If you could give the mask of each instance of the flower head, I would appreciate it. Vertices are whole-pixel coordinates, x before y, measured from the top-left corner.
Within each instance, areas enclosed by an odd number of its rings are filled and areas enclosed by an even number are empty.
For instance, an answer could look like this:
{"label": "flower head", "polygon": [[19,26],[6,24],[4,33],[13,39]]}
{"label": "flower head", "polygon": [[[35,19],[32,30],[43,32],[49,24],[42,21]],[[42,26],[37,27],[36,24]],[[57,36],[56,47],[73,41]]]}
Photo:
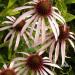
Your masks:
{"label": "flower head", "polygon": [[[60,30],[60,34],[57,41],[56,42],[55,38],[53,34],[48,35],[46,39],[46,44],[45,42],[44,46],[42,46],[41,50],[46,48],[50,47],[49,57],[51,62],[52,62],[53,57],[53,53],[55,52],[54,59],[55,64],[56,63],[59,55],[59,51],[60,53],[61,52],[62,60],[62,66],[64,64],[65,60],[65,55],[66,55],[65,51],[66,47],[66,43],[69,42],[74,49],[75,51],[75,48],[73,40],[75,40],[75,35],[72,31],[71,33],[68,26],[61,25],[59,28]],[[55,51],[54,51],[54,50],[55,50]],[[61,51],[60,51],[60,50],[61,50]]]}
{"label": "flower head", "polygon": [[[53,72],[47,66],[49,66],[49,67],[56,67],[56,68],[61,68],[58,65],[50,63],[49,58],[48,57],[42,57],[42,54],[43,52],[35,53],[35,54],[29,54],[24,52],[18,52],[21,53],[27,56],[26,57],[18,57],[13,60],[15,62],[15,65],[14,66],[16,69],[19,69],[19,74],[23,74],[23,73],[27,75],[29,75],[29,71],[31,71],[31,73],[32,75],[42,75],[43,74],[43,75],[47,75],[50,74],[50,75],[54,75]],[[19,68],[20,68],[20,69]]]}
{"label": "flower head", "polygon": [[51,13],[52,5],[47,1],[49,0],[45,0],[37,2],[36,6],[35,4],[36,13],[38,13],[38,15],[43,16],[47,16],[51,14],[52,12]]}
{"label": "flower head", "polygon": [[[17,25],[18,22],[21,22],[19,21],[29,15],[31,17],[28,19],[28,23],[27,21],[26,26],[25,24],[21,32],[22,34],[29,25],[31,26],[31,35],[34,29],[36,29],[35,38],[34,40],[35,44],[36,44],[40,35],[40,32],[42,37],[42,42],[44,42],[46,33],[46,28],[45,30],[46,26],[48,29],[48,26],[50,30],[50,26],[51,27],[55,36],[56,39],[56,41],[59,35],[59,29],[58,25],[56,21],[57,20],[64,24],[65,22],[65,21],[61,15],[59,10],[58,9],[58,8],[52,6],[52,4],[48,1],[50,0],[34,0],[25,4],[27,4],[27,5],[20,7],[16,8],[15,11],[26,9],[30,9],[29,10],[20,16],[14,24],[14,26]],[[46,25],[45,20],[47,20],[49,24],[50,25]]]}
{"label": "flower head", "polygon": [[28,47],[31,46],[29,44],[28,37],[32,39],[34,38],[28,34],[30,33],[26,30],[25,33],[24,32],[21,36],[21,31],[26,22],[24,19],[20,21],[17,25],[13,27],[13,25],[17,19],[13,16],[9,17],[8,15],[7,18],[8,20],[9,18],[9,21],[5,21],[2,23],[7,25],[5,26],[0,28],[0,32],[1,31],[8,29],[9,31],[9,32],[6,36],[4,40],[5,43],[8,39],[10,36],[9,48],[11,48],[12,44],[13,41],[15,37],[17,37],[16,40],[15,46],[14,50],[16,50],[18,46],[20,41],[20,37],[23,37]]}
{"label": "flower head", "polygon": [[0,75],[20,75],[18,73],[18,69],[17,71],[14,67],[13,69],[14,62],[11,62],[10,65],[8,65],[4,64],[3,67],[0,72]]}

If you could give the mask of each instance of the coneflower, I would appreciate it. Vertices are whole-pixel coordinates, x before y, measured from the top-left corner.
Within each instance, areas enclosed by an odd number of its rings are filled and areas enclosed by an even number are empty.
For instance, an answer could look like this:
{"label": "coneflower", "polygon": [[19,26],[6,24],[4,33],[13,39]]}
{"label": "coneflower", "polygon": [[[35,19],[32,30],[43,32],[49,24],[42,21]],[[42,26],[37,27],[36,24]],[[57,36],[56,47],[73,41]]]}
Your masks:
{"label": "coneflower", "polygon": [[[59,28],[60,29],[60,34],[57,41],[56,41],[54,36],[53,33],[47,36],[45,41],[47,42],[42,47],[40,50],[42,50],[47,48],[50,47],[49,57],[51,62],[52,62],[52,59],[53,59],[53,54],[55,52],[54,60],[55,64],[58,58],[59,55],[59,52],[61,52],[61,56],[62,56],[62,66],[64,63],[65,62],[65,56],[66,56],[65,49],[66,49],[66,45],[68,41],[74,49],[75,51],[75,46],[74,46],[74,43],[73,40],[75,40],[75,34],[73,32],[70,32],[70,30],[68,26],[61,25]],[[39,44],[41,43],[41,42]],[[54,50],[55,50],[55,51]],[[61,50],[61,51],[60,51]]]}
{"label": "coneflower", "polygon": [[40,31],[42,36],[42,41],[43,43],[45,39],[46,29],[45,31],[46,26],[48,26],[46,23],[47,20],[49,24],[49,29],[51,27],[55,36],[56,39],[56,41],[59,35],[59,29],[58,25],[56,21],[57,20],[64,24],[65,22],[65,21],[61,15],[59,10],[58,9],[58,8],[52,6],[51,2],[48,1],[50,0],[33,0],[30,2],[26,3],[27,5],[20,7],[16,8],[15,11],[26,9],[30,9],[27,11],[18,18],[14,24],[14,26],[18,25],[16,24],[19,23],[21,19],[23,19],[29,15],[30,16],[32,16],[28,19],[28,23],[27,21],[26,26],[25,24],[21,32],[22,33],[26,30],[27,26],[28,28],[30,24],[31,28],[31,34],[33,31],[33,29],[35,29],[36,26],[36,30],[34,42],[37,43],[38,39],[40,35]]}
{"label": "coneflower", "polygon": [[[19,69],[19,74],[24,75],[22,74],[29,75],[29,70],[31,73],[31,75],[54,75],[53,72],[48,68],[51,67],[61,68],[58,66],[58,65],[50,63],[49,58],[47,57],[42,57],[42,56],[43,50],[42,52],[31,54],[30,54],[23,52],[18,52],[23,54],[27,57],[18,57],[13,60],[15,63],[14,68]],[[48,67],[48,66],[49,66],[50,67]]]}
{"label": "coneflower", "polygon": [[[10,16],[5,17],[8,19],[8,21],[4,21],[3,24],[5,24],[6,25],[0,28],[0,31],[3,31],[7,29],[9,30],[9,33],[6,36],[4,40],[5,43],[8,40],[8,37],[10,39],[10,42],[9,42],[9,48],[11,48],[13,41],[16,36],[16,43],[15,44],[14,50],[16,50],[19,44],[20,41],[20,37],[23,37],[26,43],[27,46],[30,47],[29,41],[28,38],[30,38],[33,39],[33,37],[32,36],[30,36],[29,31],[25,30],[25,33],[24,33],[21,35],[21,31],[26,22],[24,19],[20,21],[14,28],[13,25],[17,19],[13,16],[10,17]],[[10,38],[9,37],[10,37]]]}
{"label": "coneflower", "polygon": [[2,69],[0,71],[0,75],[19,75],[18,72],[18,70],[14,68],[13,69],[14,62],[13,61],[9,64],[11,65],[8,65],[4,64]]}

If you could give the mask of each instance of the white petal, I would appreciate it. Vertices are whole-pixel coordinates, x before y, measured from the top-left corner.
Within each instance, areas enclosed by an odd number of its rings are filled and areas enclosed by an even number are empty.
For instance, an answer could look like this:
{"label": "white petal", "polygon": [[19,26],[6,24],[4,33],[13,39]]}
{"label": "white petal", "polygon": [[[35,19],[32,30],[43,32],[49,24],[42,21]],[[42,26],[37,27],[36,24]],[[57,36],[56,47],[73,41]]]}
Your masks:
{"label": "white petal", "polygon": [[30,47],[28,38],[27,37],[24,33],[23,36],[23,37],[28,47]]}
{"label": "white petal", "polygon": [[62,41],[61,44],[61,50],[62,62],[62,66],[64,64],[65,60],[65,51],[66,45],[65,41]]}
{"label": "white petal", "polygon": [[56,64],[59,54],[59,42],[57,42],[55,50],[55,62]]}
{"label": "white petal", "polygon": [[24,4],[37,4],[35,2],[31,1],[27,2]]}
{"label": "white petal", "polygon": [[23,72],[25,75],[24,71],[25,73],[25,68],[23,68],[19,70],[18,75],[22,75],[21,74],[23,75]]}
{"label": "white petal", "polygon": [[37,75],[40,75],[38,71],[37,70]]}
{"label": "white petal", "polygon": [[13,27],[14,27],[23,20],[28,16],[32,16],[30,15],[34,13],[34,10],[31,10],[21,15],[16,21],[13,25]]}
{"label": "white petal", "polygon": [[28,35],[30,39],[34,40],[34,37],[31,35],[30,34],[28,31],[25,31],[27,35]]}
{"label": "white petal", "polygon": [[43,63],[52,63],[50,61],[46,59],[47,60],[43,60]]}
{"label": "white petal", "polygon": [[7,26],[0,28],[0,31],[6,30],[11,28],[13,26]]}
{"label": "white petal", "polygon": [[59,37],[59,27],[55,19],[51,16],[52,22],[53,22],[58,35]]}
{"label": "white petal", "polygon": [[25,64],[25,62],[22,62],[14,64],[13,68],[15,68],[21,66]]}
{"label": "white petal", "polygon": [[35,72],[33,71],[32,70],[31,75],[35,75]]}
{"label": "white petal", "polygon": [[48,75],[48,73],[46,71],[42,70],[43,74],[44,75]]}
{"label": "white petal", "polygon": [[50,75],[54,75],[53,72],[51,72],[48,68],[44,67],[43,67],[45,71],[47,71]]}
{"label": "white petal", "polygon": [[49,55],[50,62],[52,62],[53,53],[55,46],[55,40],[52,40],[50,48]]}
{"label": "white petal", "polygon": [[5,43],[6,41],[10,36],[13,32],[14,31],[10,31],[6,36],[4,40]]}
{"label": "white petal", "polygon": [[14,65],[14,64],[13,60],[10,64],[9,68],[12,69]]}
{"label": "white petal", "polygon": [[61,69],[57,64],[47,63],[43,63],[46,65],[48,65],[54,67]]}
{"label": "white petal", "polygon": [[71,38],[75,40],[75,37],[73,35],[69,35]]}
{"label": "white petal", "polygon": [[21,67],[17,67],[16,69],[15,67],[15,72],[17,72],[21,70],[23,68]]}
{"label": "white petal", "polygon": [[6,21],[2,22],[2,24],[13,24],[13,22],[11,21]]}
{"label": "white petal", "polygon": [[46,51],[44,50],[43,50],[39,52],[39,55],[41,55]]}
{"label": "white petal", "polygon": [[65,24],[66,23],[63,17],[57,13],[53,11],[53,15],[52,13],[53,17],[54,17],[60,21],[61,23]]}
{"label": "white petal", "polygon": [[41,69],[39,71],[40,75],[44,75]]}
{"label": "white petal", "polygon": [[63,67],[69,67],[68,63],[67,63],[65,60],[64,65],[60,66]]}
{"label": "white petal", "polygon": [[70,34],[75,35],[73,32],[69,32]]}
{"label": "white petal", "polygon": [[31,28],[30,33],[32,36],[32,33],[36,24],[37,20],[38,20],[38,16],[37,16],[32,23],[32,27]]}
{"label": "white petal", "polygon": [[45,28],[46,28],[45,25],[45,21],[43,17],[42,20],[42,43],[44,43],[46,35],[44,34],[46,33]]}
{"label": "white petal", "polygon": [[18,57],[12,60],[15,61],[13,62],[24,60],[26,60],[26,58],[22,57]]}
{"label": "white petal", "polygon": [[53,8],[52,6],[53,10],[57,10],[60,15],[61,13],[58,8],[54,7]]}
{"label": "white petal", "polygon": [[27,20],[25,25],[23,27],[21,31],[21,36],[23,34],[26,29],[34,19],[35,19],[36,15],[34,15],[29,19]]}
{"label": "white petal", "polygon": [[33,8],[33,6],[21,6],[23,7],[18,7],[13,10],[16,11],[17,11],[30,8]]}
{"label": "white petal", "polygon": [[14,50],[16,50],[19,44],[20,38],[20,34],[18,33],[16,40],[16,41],[15,45]]}
{"label": "white petal", "polygon": [[43,57],[44,60],[49,60],[49,58],[47,57]]}
{"label": "white petal", "polygon": [[25,52],[16,52],[19,53],[24,54],[28,56],[29,56],[31,55]]}
{"label": "white petal", "polygon": [[39,36],[38,41],[37,43],[32,45],[32,47],[36,47],[40,45],[41,45],[42,41],[40,37]]}
{"label": "white petal", "polygon": [[33,0],[34,2],[38,2],[38,0]]}
{"label": "white petal", "polygon": [[28,75],[29,69],[27,69],[25,70],[23,75]]}
{"label": "white petal", "polygon": [[13,17],[7,16],[5,17],[7,18],[11,21],[13,22],[15,21],[11,18]]}
{"label": "white petal", "polygon": [[17,19],[13,16],[11,16],[14,21]]}
{"label": "white petal", "polygon": [[55,27],[51,19],[50,18],[49,16],[48,18],[48,22],[49,20],[50,25],[55,36],[56,41],[58,39],[58,35]]}
{"label": "white petal", "polygon": [[39,18],[36,31],[35,35],[34,44],[36,45],[38,41],[40,32],[40,28],[41,22],[41,18]]}
{"label": "white petal", "polygon": [[13,32],[11,37],[10,39],[9,46],[9,50],[11,48],[12,44],[15,34],[15,32]]}
{"label": "white petal", "polygon": [[7,69],[7,65],[5,64],[3,65],[4,69]]}

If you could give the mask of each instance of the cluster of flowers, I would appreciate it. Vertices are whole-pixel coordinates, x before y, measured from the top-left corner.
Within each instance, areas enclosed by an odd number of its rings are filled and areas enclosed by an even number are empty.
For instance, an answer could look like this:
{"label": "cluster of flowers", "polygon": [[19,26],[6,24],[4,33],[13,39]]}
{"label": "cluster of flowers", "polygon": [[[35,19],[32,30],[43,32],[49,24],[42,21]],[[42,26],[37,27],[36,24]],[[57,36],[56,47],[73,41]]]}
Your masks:
{"label": "cluster of flowers", "polygon": [[[33,0],[31,1],[26,3],[25,6],[19,7],[14,9],[14,11],[18,11],[25,10],[25,13],[24,13],[17,18],[17,19],[13,16],[7,16],[5,17],[9,20],[7,21],[5,21],[1,24],[7,25],[5,26],[0,28],[0,31],[7,30],[5,29],[9,30],[9,31],[4,40],[5,43],[9,38],[9,48],[11,48],[14,40],[16,37],[16,41],[15,45],[14,50],[17,50],[20,40],[23,37],[27,46],[30,48],[31,47],[35,47],[41,45],[42,45],[40,49],[35,53],[30,54],[25,52],[17,52],[23,54],[23,57],[18,57],[14,59],[13,60],[8,66],[4,64],[4,66],[3,64],[4,69],[0,70],[0,75],[29,75],[29,71],[31,74],[32,75],[54,75],[54,74],[51,70],[50,71],[51,67],[55,67],[61,69],[56,63],[58,59],[59,55],[59,52],[61,52],[62,60],[62,65],[64,64],[65,60],[66,53],[65,52],[66,46],[66,42],[69,41],[72,47],[75,49],[75,48],[74,44],[72,40],[75,40],[75,35],[74,33],[69,31],[69,28],[66,23],[64,19],[61,15],[60,10],[59,12],[58,8],[52,6],[52,3],[48,0]],[[42,54],[49,49],[49,58],[47,57],[43,57]],[[30,38],[33,42],[32,46],[31,44],[30,46],[30,40],[29,40]],[[54,56],[53,54],[54,52]]]}

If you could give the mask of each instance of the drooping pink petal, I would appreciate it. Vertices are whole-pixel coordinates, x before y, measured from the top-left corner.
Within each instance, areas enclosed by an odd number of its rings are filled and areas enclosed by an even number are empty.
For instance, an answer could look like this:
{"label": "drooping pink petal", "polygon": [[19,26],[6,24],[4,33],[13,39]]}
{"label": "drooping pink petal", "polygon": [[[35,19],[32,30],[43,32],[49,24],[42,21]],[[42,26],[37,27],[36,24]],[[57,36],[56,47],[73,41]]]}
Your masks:
{"label": "drooping pink petal", "polygon": [[53,53],[55,46],[55,42],[56,41],[52,40],[49,52],[49,57],[51,63],[52,61]]}
{"label": "drooping pink petal", "polygon": [[28,38],[27,37],[24,33],[23,36],[23,37],[28,47],[30,47]]}
{"label": "drooping pink petal", "polygon": [[39,18],[36,31],[34,41],[35,46],[36,45],[38,41],[40,32],[40,28],[41,22],[41,18]]}
{"label": "drooping pink petal", "polygon": [[50,75],[54,75],[54,73],[47,68],[45,67],[43,67],[45,71],[47,71]]}
{"label": "drooping pink petal", "polygon": [[9,50],[11,48],[12,44],[15,34],[15,32],[13,32],[10,39],[9,46]]}
{"label": "drooping pink petal", "polygon": [[28,19],[26,23],[23,27],[21,31],[21,36],[23,34],[26,29],[34,19],[35,19],[36,15],[32,15],[34,16],[32,17],[29,19]]}
{"label": "drooping pink petal", "polygon": [[4,40],[5,43],[6,41],[10,36],[13,32],[14,31],[10,31],[6,36]]}
{"label": "drooping pink petal", "polygon": [[55,62],[56,64],[59,54],[59,42],[57,42],[55,50]]}
{"label": "drooping pink petal", "polygon": [[64,18],[54,11],[53,12],[53,17],[54,17],[60,21],[61,23],[65,24],[66,23],[64,19]]}
{"label": "drooping pink petal", "polygon": [[58,35],[55,27],[51,19],[50,18],[49,16],[48,18],[48,22],[49,20],[50,25],[55,36],[56,41],[58,39]]}
{"label": "drooping pink petal", "polygon": [[61,50],[62,62],[62,66],[64,64],[65,60],[65,49],[66,45],[65,41],[62,41],[61,44]]}
{"label": "drooping pink petal", "polygon": [[33,8],[33,6],[21,6],[23,7],[18,7],[13,10],[16,11],[17,11],[30,8]]}
{"label": "drooping pink petal", "polygon": [[60,33],[58,24],[57,23],[55,19],[51,16],[52,22],[53,22],[58,35],[58,37]]}
{"label": "drooping pink petal", "polygon": [[20,34],[18,33],[16,40],[16,41],[15,45],[14,50],[16,50],[19,44],[20,40]]}
{"label": "drooping pink petal", "polygon": [[34,10],[31,10],[21,15],[16,21],[13,25],[13,27],[14,27],[27,17],[30,16],[32,16],[30,15],[34,13]]}
{"label": "drooping pink petal", "polygon": [[33,31],[35,28],[36,23],[39,17],[37,16],[34,20],[31,25],[33,26],[31,26],[30,35],[32,35]]}
{"label": "drooping pink petal", "polygon": [[11,28],[13,26],[7,26],[0,28],[0,31],[6,30]]}
{"label": "drooping pink petal", "polygon": [[15,21],[11,18],[13,17],[7,16],[6,16],[6,18],[13,22]]}
{"label": "drooping pink petal", "polygon": [[46,35],[45,32],[46,34],[46,30],[44,29],[46,29],[45,25],[45,21],[43,17],[42,20],[42,25],[41,23],[42,27],[42,43],[44,43]]}

